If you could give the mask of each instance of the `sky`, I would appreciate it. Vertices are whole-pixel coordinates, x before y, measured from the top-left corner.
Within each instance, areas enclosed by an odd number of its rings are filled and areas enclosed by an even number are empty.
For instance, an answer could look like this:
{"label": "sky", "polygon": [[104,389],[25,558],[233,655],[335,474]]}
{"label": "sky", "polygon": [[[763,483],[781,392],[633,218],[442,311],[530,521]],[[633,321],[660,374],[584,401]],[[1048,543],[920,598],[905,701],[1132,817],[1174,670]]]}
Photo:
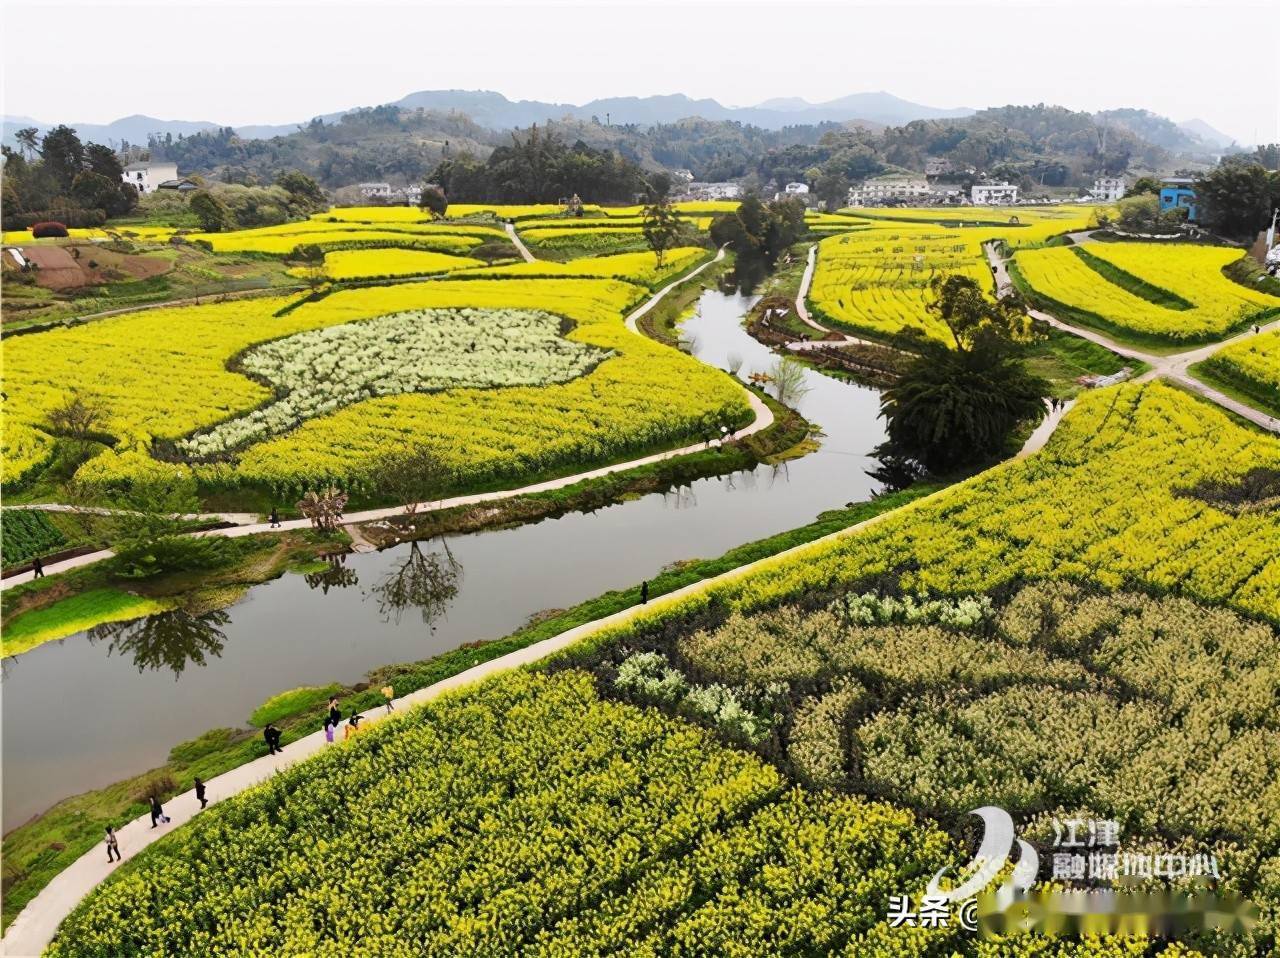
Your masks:
{"label": "sky", "polygon": [[[682,93],[739,106],[785,95],[820,101],[880,89],[931,107],[974,107],[1043,102],[1089,111],[1127,106],[1146,108],[1180,121],[1198,117],[1243,143],[1280,141],[1280,66],[1277,0],[1226,0],[1186,4],[1147,0],[1037,0],[898,2],[751,2],[747,0],[678,0],[563,2],[555,0],[360,2],[341,0],[224,0],[216,4],[169,0],[2,0],[3,113],[51,122],[103,123],[131,114],[238,125],[298,122],[319,114],[396,100],[413,90],[489,88],[512,98],[581,103],[598,97]],[[70,71],[96,82],[64,82]]]}

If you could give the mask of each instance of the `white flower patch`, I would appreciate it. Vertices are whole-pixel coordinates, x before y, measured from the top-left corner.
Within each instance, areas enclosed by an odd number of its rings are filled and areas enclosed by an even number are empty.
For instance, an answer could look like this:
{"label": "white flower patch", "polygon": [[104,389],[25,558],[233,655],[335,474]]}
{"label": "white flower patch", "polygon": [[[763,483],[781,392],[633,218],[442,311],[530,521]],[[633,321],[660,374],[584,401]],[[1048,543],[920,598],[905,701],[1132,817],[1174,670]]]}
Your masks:
{"label": "white flower patch", "polygon": [[515,309],[419,309],[297,334],[254,347],[241,359],[243,371],[272,385],[282,398],[177,443],[178,450],[194,459],[205,459],[287,431],[308,420],[367,399],[407,393],[438,391],[453,388],[488,388],[561,384],[584,374],[608,356],[609,351],[567,340],[561,334],[562,319],[546,312]]}

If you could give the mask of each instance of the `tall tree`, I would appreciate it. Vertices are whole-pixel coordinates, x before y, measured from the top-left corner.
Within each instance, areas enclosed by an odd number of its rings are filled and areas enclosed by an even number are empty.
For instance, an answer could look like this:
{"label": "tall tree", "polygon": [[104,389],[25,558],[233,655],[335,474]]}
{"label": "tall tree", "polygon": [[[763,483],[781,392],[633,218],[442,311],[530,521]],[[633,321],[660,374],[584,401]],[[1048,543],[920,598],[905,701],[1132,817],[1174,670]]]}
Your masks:
{"label": "tall tree", "polygon": [[25,159],[30,160],[35,158],[38,154],[40,149],[39,130],[35,127],[25,127],[15,132],[15,139]]}
{"label": "tall tree", "polygon": [[1201,208],[1199,219],[1212,230],[1229,237],[1251,240],[1258,231],[1267,227],[1274,209],[1280,206],[1280,173],[1270,172],[1257,162],[1244,162],[1231,158],[1197,180],[1195,186],[1198,204]]}
{"label": "tall tree", "polygon": [[63,124],[49,131],[45,136],[41,145],[40,154],[46,169],[51,175],[62,192],[69,192],[76,176],[83,170],[85,163],[85,149],[75,130]]}
{"label": "tall tree", "polygon": [[997,455],[1019,422],[1036,421],[1045,414],[1043,397],[1049,393],[1049,383],[1028,371],[1018,352],[1038,336],[1020,300],[1013,296],[992,302],[974,279],[963,275],[936,278],[932,286],[935,299],[929,308],[950,329],[951,345],[924,339],[911,344],[918,357],[904,366],[900,379],[881,394],[881,415],[886,419],[891,451],[918,461],[933,470],[944,470]]}
{"label": "tall tree", "polygon": [[189,203],[189,209],[197,218],[203,231],[208,232],[219,232],[235,228],[235,219],[229,207],[218,197],[207,191],[201,190],[193,195]]}
{"label": "tall tree", "polygon": [[663,266],[667,250],[675,246],[683,231],[683,224],[670,203],[664,197],[656,198],[644,207],[642,232],[656,258],[656,265],[660,270]]}

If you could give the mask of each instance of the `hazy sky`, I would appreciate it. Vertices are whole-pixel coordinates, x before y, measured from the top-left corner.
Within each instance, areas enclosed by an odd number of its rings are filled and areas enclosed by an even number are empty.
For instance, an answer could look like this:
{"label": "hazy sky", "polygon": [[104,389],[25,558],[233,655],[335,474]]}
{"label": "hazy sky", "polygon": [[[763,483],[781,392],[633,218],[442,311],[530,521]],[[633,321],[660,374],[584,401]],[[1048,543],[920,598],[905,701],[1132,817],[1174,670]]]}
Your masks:
{"label": "hazy sky", "polygon": [[682,93],[742,106],[780,95],[826,100],[856,92],[886,90],[913,101],[943,107],[1048,102],[1084,110],[1141,106],[1180,120],[1199,117],[1244,142],[1280,140],[1280,0],[1240,0],[1180,5],[1159,0],[952,2],[753,2],[710,0],[575,3],[540,0],[393,3],[326,0],[227,0],[214,4],[167,0],[2,0],[4,112],[48,121],[106,122],[130,114],[237,124],[295,122],[322,113],[394,100],[414,90],[452,88],[497,90],[511,98],[581,103],[602,96]]}

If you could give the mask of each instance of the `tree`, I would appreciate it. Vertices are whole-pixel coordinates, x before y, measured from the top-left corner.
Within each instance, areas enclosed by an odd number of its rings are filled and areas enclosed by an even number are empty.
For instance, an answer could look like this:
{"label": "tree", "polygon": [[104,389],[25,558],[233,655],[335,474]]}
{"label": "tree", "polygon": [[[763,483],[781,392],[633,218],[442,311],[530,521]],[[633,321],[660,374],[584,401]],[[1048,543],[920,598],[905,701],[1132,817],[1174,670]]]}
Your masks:
{"label": "tree", "polygon": [[315,529],[328,533],[336,530],[349,498],[347,493],[342,492],[332,485],[326,488],[314,491],[309,490],[297,504],[299,511],[310,520]]}
{"label": "tree", "polygon": [[87,170],[77,175],[72,183],[71,196],[85,209],[101,209],[108,215],[112,215],[120,207],[123,195],[120,189],[124,184],[117,180],[113,181],[100,174]]}
{"label": "tree", "polygon": [[420,502],[437,498],[447,486],[453,473],[428,446],[412,446],[393,453],[381,459],[373,471],[374,480],[379,490],[387,493],[404,506],[406,513],[413,514],[417,509]]}
{"label": "tree", "polygon": [[1250,240],[1270,223],[1273,209],[1280,206],[1280,173],[1270,172],[1258,163],[1230,159],[1195,181],[1195,188],[1200,220],[1212,230],[1225,236]]}
{"label": "tree", "polygon": [[1158,195],[1162,187],[1162,183],[1159,179],[1152,177],[1138,177],[1125,193],[1126,198],[1135,196],[1148,195]]}
{"label": "tree", "polygon": [[683,225],[670,203],[664,198],[655,198],[654,201],[644,207],[642,231],[644,236],[655,256],[657,268],[661,269],[664,264],[666,251],[675,245],[683,231]]}
{"label": "tree", "polygon": [[119,184],[123,175],[123,166],[116,152],[110,147],[95,143],[89,143],[85,149],[85,162],[88,170],[113,182]]}
{"label": "tree", "polygon": [[449,203],[443,191],[438,187],[429,185],[423,188],[419,203],[419,208],[427,211],[435,218],[444,218]]}
{"label": "tree", "polygon": [[1043,398],[1050,384],[1028,372],[1021,361],[980,349],[976,351],[933,350],[908,363],[899,381],[883,392],[881,406],[892,445],[935,471],[981,461],[1000,452],[1011,431],[1021,422],[1039,420],[1045,411]]}
{"label": "tree", "polygon": [[40,152],[39,129],[35,127],[27,127],[16,131],[15,138],[23,155],[27,160],[31,160]]}
{"label": "tree", "polygon": [[106,409],[98,399],[71,392],[64,401],[50,410],[47,415],[47,421],[50,431],[56,435],[66,436],[81,444],[87,443],[101,430],[106,418]]}
{"label": "tree", "polygon": [[326,195],[314,179],[296,170],[292,170],[283,174],[275,180],[275,185],[282,188],[289,196],[292,205],[306,212],[316,212],[328,209],[328,201]]}
{"label": "tree", "polygon": [[1131,233],[1148,234],[1157,234],[1174,232],[1182,228],[1186,221],[1187,209],[1180,207],[1168,210],[1161,210],[1158,196],[1150,194],[1141,194],[1133,197],[1127,196],[1118,203],[1117,223],[1121,229]]}
{"label": "tree", "polygon": [[75,178],[85,166],[85,149],[73,128],[61,125],[51,130],[44,136],[41,146],[40,153],[44,166],[63,193],[69,192]]}
{"label": "tree", "polygon": [[768,375],[773,384],[776,398],[782,405],[793,405],[807,393],[810,388],[806,382],[806,367],[794,357],[786,356],[778,359],[771,368]]}
{"label": "tree", "polygon": [[190,200],[189,209],[197,218],[203,231],[208,232],[219,232],[235,228],[236,223],[229,207],[220,199],[210,192],[202,190],[196,192]]}
{"label": "tree", "polygon": [[1049,383],[1029,372],[1019,356],[1021,349],[1038,335],[1020,300],[1011,295],[993,303],[974,279],[960,275],[938,277],[930,284],[935,298],[929,309],[950,329],[953,347],[927,339],[912,345],[919,355],[903,368],[900,379],[881,394],[881,414],[886,420],[891,447],[898,456],[916,460],[931,470],[942,470],[985,459],[1000,452],[1012,430],[1021,422],[1042,418]]}
{"label": "tree", "polygon": [[1008,353],[1015,345],[1032,343],[1036,336],[1033,322],[1020,299],[1014,294],[993,302],[975,280],[965,274],[936,275],[930,283],[933,299],[929,308],[949,329],[955,350],[967,352],[983,349],[997,353]]}
{"label": "tree", "polygon": [[304,244],[295,248],[294,256],[302,262],[301,272],[303,280],[313,290],[317,289],[329,280],[325,264],[325,254],[323,248],[316,244]]}

